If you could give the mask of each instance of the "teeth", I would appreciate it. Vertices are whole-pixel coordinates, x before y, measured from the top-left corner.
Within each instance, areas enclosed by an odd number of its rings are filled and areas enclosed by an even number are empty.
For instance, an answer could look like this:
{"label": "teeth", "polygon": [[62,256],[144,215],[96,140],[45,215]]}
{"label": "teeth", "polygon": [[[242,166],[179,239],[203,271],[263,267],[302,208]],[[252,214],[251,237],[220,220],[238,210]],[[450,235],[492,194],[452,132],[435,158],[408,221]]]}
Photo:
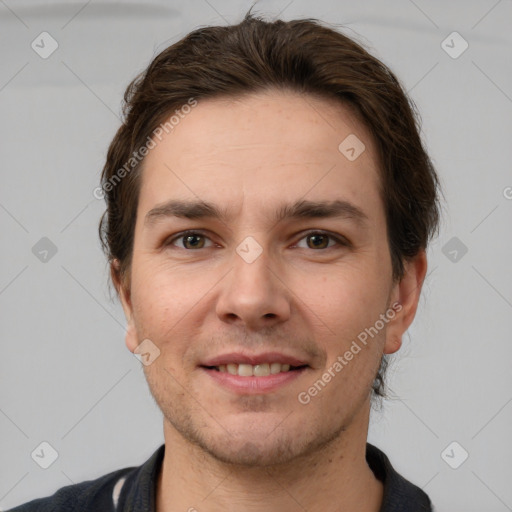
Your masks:
{"label": "teeth", "polygon": [[253,372],[253,368],[251,365],[247,364],[242,364],[238,365],[238,375],[241,376],[246,377],[254,375]]}
{"label": "teeth", "polygon": [[264,363],[256,365],[244,364],[235,364],[231,363],[226,365],[221,365],[217,367],[220,372],[225,372],[243,377],[256,376],[258,377],[265,376],[282,372],[287,372],[291,369],[289,364],[273,363]]}
{"label": "teeth", "polygon": [[253,375],[258,377],[262,376],[266,376],[270,375],[270,364],[266,363],[264,363],[259,365],[255,365],[254,368],[250,367],[252,369]]}
{"label": "teeth", "polygon": [[270,373],[273,374],[279,373],[281,370],[281,364],[279,363],[272,363],[270,366]]}

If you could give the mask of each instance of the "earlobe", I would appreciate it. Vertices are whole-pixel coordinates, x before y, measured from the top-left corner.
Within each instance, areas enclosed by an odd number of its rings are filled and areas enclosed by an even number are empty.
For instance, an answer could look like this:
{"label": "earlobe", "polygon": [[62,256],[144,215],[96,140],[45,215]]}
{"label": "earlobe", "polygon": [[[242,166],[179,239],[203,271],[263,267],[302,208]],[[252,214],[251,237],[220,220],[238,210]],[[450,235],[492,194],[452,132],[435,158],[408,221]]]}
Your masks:
{"label": "earlobe", "polygon": [[111,265],[111,277],[119,297],[125,316],[127,323],[125,334],[125,344],[132,354],[138,345],[138,341],[136,329],[133,317],[133,312],[131,300],[131,291],[120,275],[119,262],[116,258]]}
{"label": "earlobe", "polygon": [[139,344],[138,339],[136,327],[135,325],[129,292],[123,287],[121,287],[120,295],[123,304],[123,308],[125,313],[127,324],[125,335],[125,343],[128,349],[132,354]]}
{"label": "earlobe", "polygon": [[412,323],[416,313],[423,283],[425,278],[427,267],[426,253],[423,249],[412,259],[404,263],[404,274],[399,282],[394,285],[392,296],[396,297],[396,302],[401,306],[395,310],[397,311],[396,316],[390,322],[387,327],[386,334],[386,340],[383,352],[387,354],[393,353],[399,350],[402,344],[402,337]]}
{"label": "earlobe", "polygon": [[391,354],[396,352],[401,348],[402,342],[402,336],[399,336],[395,334],[395,335],[391,336],[387,336],[386,339],[385,347],[383,352],[386,354]]}
{"label": "earlobe", "polygon": [[132,317],[132,312],[130,292],[124,281],[125,281],[121,276],[119,260],[115,259],[111,262],[110,268],[111,278],[114,285],[124,311],[126,319],[128,320]]}
{"label": "earlobe", "polygon": [[131,319],[128,323],[125,335],[125,344],[129,351],[133,353],[139,344],[137,335],[135,327]]}

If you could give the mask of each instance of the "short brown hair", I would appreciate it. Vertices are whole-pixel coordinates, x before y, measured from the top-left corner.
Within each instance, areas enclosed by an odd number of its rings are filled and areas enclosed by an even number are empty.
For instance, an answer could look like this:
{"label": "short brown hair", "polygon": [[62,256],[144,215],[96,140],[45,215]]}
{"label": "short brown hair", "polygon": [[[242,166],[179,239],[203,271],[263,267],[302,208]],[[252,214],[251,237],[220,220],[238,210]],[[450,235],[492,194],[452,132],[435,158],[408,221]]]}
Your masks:
{"label": "short brown hair", "polygon": [[[438,178],[420,138],[419,115],[391,70],[352,39],[312,18],[288,21],[276,20],[269,23],[249,11],[237,25],[199,28],[158,54],[146,69],[129,84],[124,94],[123,121],[110,145],[100,181],[107,207],[100,221],[99,232],[102,246],[111,264],[111,278],[129,285],[129,280],[142,162],[133,160],[133,156],[145,143],[166,118],[193,98],[236,97],[269,89],[289,90],[336,100],[351,107],[373,136],[380,160],[382,197],[384,201],[393,276],[396,281],[403,277],[404,263],[426,247],[430,239],[437,230],[439,221]],[[388,361],[385,354],[372,388],[375,396],[386,397],[384,375]]]}

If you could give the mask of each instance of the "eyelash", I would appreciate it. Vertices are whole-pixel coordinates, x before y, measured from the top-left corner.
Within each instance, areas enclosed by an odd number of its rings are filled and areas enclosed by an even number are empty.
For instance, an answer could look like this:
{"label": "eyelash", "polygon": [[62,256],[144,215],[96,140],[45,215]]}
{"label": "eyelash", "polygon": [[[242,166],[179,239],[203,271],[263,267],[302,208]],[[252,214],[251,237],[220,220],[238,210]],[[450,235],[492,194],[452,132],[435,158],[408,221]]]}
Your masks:
{"label": "eyelash", "polygon": [[[315,235],[319,235],[326,236],[335,241],[338,246],[347,247],[351,247],[351,243],[343,237],[337,236],[332,235],[331,233],[319,230],[312,230],[306,233],[298,240],[300,241],[309,236]],[[164,246],[171,246],[177,240],[182,239],[187,236],[196,235],[202,236],[209,239],[207,235],[200,231],[196,230],[190,230],[179,233],[175,236],[164,243]],[[195,249],[187,249],[183,247],[178,248],[188,251],[192,251]],[[335,246],[330,246],[319,250],[331,249]],[[208,247],[204,248],[199,249],[207,249]]]}

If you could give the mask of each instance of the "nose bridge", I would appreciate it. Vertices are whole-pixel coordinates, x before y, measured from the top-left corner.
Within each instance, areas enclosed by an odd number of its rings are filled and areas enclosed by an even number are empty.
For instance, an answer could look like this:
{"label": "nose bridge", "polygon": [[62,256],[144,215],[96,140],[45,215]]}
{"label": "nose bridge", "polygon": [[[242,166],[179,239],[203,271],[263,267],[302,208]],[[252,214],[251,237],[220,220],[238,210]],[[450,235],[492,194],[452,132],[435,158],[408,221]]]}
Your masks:
{"label": "nose bridge", "polygon": [[289,317],[290,311],[289,296],[277,273],[276,262],[272,261],[271,253],[265,244],[260,244],[255,237],[248,236],[236,247],[232,260],[232,270],[230,277],[224,282],[217,306],[217,314],[223,321],[238,321],[256,327],[260,324],[268,326],[269,322],[283,321]]}
{"label": "nose bridge", "polygon": [[255,289],[251,291],[267,292],[272,285],[272,277],[275,273],[271,267],[272,263],[268,247],[261,245],[254,237],[250,236],[244,239],[236,248],[233,257],[233,281],[243,286],[248,286]]}

